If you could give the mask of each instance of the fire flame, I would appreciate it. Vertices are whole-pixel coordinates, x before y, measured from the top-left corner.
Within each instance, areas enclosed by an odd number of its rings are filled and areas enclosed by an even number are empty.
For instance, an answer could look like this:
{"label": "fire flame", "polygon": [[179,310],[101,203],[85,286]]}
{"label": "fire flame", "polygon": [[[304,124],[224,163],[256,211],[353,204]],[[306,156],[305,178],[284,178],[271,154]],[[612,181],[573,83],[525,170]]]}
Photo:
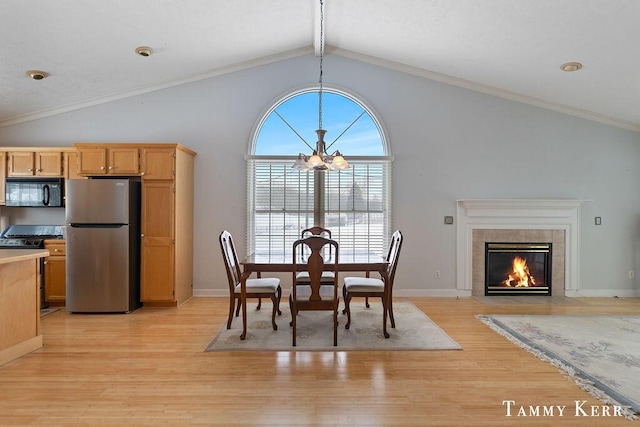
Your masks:
{"label": "fire flame", "polygon": [[527,265],[526,260],[520,257],[516,256],[513,260],[513,273],[508,275],[508,279],[503,282],[504,285],[508,287],[528,287],[535,286],[535,279],[530,273]]}

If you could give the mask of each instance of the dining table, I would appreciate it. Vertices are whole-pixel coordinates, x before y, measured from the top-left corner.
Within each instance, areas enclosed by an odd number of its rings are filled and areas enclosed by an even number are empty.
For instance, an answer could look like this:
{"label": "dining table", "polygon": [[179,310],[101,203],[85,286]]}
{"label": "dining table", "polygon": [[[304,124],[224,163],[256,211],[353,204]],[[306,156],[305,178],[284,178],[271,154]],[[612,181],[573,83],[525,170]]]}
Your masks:
{"label": "dining table", "polygon": [[[390,297],[390,291],[388,272],[388,262],[385,257],[373,252],[340,248],[338,252],[338,272],[361,272],[366,273],[375,272],[379,273],[385,285],[385,297],[383,303],[383,333],[386,339],[390,336],[387,330],[387,319],[389,311]],[[292,252],[258,252],[250,254],[240,263],[243,267],[241,277],[241,298],[243,330],[240,339],[244,340],[247,334],[246,281],[252,274],[293,272],[294,261]],[[326,255],[325,267],[327,271],[333,271],[334,267],[332,257],[336,255],[332,253]],[[306,271],[305,261],[302,257],[296,263],[296,271]]]}

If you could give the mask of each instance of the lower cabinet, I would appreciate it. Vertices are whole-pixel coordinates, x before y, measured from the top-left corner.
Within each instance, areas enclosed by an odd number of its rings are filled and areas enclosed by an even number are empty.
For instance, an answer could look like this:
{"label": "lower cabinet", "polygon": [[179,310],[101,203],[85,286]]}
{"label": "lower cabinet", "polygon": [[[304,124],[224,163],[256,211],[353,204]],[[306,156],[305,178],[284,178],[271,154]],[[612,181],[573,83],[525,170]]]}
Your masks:
{"label": "lower cabinet", "polygon": [[45,301],[53,305],[64,305],[66,298],[66,251],[65,253],[66,244],[64,240],[45,240],[45,249],[49,250],[50,256],[45,259],[44,273],[45,295]]}

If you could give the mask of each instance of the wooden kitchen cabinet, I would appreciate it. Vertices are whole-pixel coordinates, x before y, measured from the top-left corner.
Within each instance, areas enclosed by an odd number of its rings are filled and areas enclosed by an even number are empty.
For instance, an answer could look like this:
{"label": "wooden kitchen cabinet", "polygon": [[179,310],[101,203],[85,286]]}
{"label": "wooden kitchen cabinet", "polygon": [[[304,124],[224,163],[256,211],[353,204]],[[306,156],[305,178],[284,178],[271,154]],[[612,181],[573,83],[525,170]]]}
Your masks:
{"label": "wooden kitchen cabinet", "polygon": [[145,181],[152,180],[173,180],[175,176],[175,168],[176,152],[175,148],[151,147],[146,147],[142,149],[142,175]]}
{"label": "wooden kitchen cabinet", "polygon": [[8,167],[7,176],[33,176],[35,167],[35,157],[33,152],[8,152],[8,161],[7,165]]}
{"label": "wooden kitchen cabinet", "polygon": [[142,227],[141,252],[141,301],[146,302],[172,302],[176,300],[174,274],[174,253],[175,197],[173,181],[143,182],[141,222]]}
{"label": "wooden kitchen cabinet", "polygon": [[78,158],[77,163],[78,166],[77,173],[82,176],[115,175],[140,175],[140,157],[138,145],[128,144],[112,144],[100,146],[96,144],[73,144],[76,146]]}
{"label": "wooden kitchen cabinet", "polygon": [[62,152],[34,152],[35,160],[35,175],[39,176],[60,177],[62,176]]}
{"label": "wooden kitchen cabinet", "polygon": [[141,299],[144,305],[176,306],[193,296],[193,189],[194,183],[193,170],[195,153],[177,144],[159,144],[157,145],[146,145],[141,149],[143,161],[141,225],[142,229],[141,268]]}
{"label": "wooden kitchen cabinet", "polygon": [[50,255],[45,261],[44,271],[45,297],[45,301],[53,305],[64,305],[66,298],[66,242],[63,240],[45,240],[44,244]]}
{"label": "wooden kitchen cabinet", "polygon": [[7,153],[8,159],[8,171],[7,175],[12,177],[23,176],[62,177],[62,151],[50,151],[11,151]]}
{"label": "wooden kitchen cabinet", "polygon": [[78,170],[78,153],[75,151],[69,151],[64,153],[64,179],[75,179],[84,178],[83,176],[79,175]]}
{"label": "wooden kitchen cabinet", "polygon": [[5,205],[6,200],[5,199],[5,186],[7,169],[7,163],[6,152],[0,150],[0,205]]}

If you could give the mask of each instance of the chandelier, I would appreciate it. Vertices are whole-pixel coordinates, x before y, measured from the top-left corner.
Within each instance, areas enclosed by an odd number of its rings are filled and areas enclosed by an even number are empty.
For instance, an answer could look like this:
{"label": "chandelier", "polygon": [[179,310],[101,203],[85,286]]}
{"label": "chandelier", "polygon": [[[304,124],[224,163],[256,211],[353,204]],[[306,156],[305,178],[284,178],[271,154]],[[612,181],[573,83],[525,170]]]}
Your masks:
{"label": "chandelier", "polygon": [[318,107],[319,115],[318,119],[317,140],[315,149],[310,157],[300,153],[291,168],[301,171],[327,171],[349,169],[350,166],[338,150],[331,154],[326,153],[327,148],[324,139],[327,130],[322,129],[323,98],[323,71],[324,37],[324,11],[323,0],[320,0],[320,36],[319,40],[320,64],[319,78]]}

